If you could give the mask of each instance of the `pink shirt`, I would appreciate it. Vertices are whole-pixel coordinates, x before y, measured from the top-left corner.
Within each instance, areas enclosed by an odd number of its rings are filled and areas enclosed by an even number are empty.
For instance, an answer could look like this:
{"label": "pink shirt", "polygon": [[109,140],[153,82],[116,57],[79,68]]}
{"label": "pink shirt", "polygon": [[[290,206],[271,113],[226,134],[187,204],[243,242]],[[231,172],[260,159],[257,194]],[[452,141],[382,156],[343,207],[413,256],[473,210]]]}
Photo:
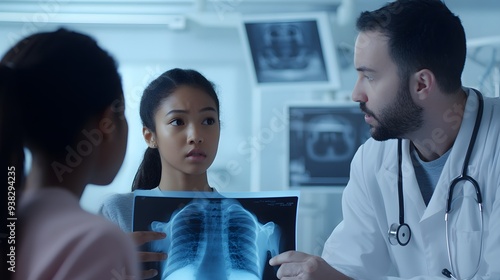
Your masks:
{"label": "pink shirt", "polygon": [[77,197],[65,189],[59,188],[50,188],[46,189],[25,192],[21,199],[19,211],[18,222],[22,227],[23,236],[17,243],[18,255],[14,280],[75,279],[109,280],[114,279],[138,279],[139,263],[137,257],[137,251],[132,239],[117,227],[103,218],[84,211],[80,206]]}

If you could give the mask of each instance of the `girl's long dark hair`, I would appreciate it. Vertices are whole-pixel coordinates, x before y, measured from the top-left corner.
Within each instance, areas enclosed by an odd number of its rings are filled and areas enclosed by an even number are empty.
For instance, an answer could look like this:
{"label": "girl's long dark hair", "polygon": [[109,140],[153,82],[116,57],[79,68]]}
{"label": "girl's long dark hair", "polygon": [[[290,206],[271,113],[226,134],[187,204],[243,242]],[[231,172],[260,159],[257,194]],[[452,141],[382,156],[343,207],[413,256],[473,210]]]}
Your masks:
{"label": "girl's long dark hair", "polygon": [[[180,86],[189,86],[201,89],[205,92],[215,101],[218,114],[220,107],[218,97],[214,87],[213,83],[206,79],[202,74],[195,70],[174,68],[163,73],[149,84],[146,88],[141,99],[140,110],[140,115],[142,124],[152,132],[156,133],[154,117],[162,101],[166,98]],[[159,185],[161,178],[161,160],[158,149],[148,148],[145,151],[143,159],[134,178],[132,186],[132,191],[139,189],[153,189]]]}

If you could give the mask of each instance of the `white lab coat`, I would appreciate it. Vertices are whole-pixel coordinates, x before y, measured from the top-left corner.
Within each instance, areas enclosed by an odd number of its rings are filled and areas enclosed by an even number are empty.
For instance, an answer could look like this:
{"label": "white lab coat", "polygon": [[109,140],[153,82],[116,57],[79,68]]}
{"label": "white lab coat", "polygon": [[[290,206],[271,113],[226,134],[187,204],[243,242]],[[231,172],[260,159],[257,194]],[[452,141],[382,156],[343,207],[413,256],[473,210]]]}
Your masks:
{"label": "white lab coat", "polygon": [[[399,222],[397,144],[397,139],[381,142],[370,139],[359,148],[351,164],[350,180],[345,189],[342,201],[343,220],[336,228],[326,242],[322,256],[331,265],[354,279],[447,279],[440,272],[445,268],[450,269],[447,250],[444,218],[449,186],[452,179],[460,174],[477,113],[478,101],[476,94],[470,89],[465,89],[469,95],[462,124],[457,137],[430,202],[426,208],[419,188],[410,157],[408,140],[403,140],[403,184],[405,221],[411,228],[412,236],[408,246],[392,245],[388,242],[388,230],[391,224]],[[500,98],[484,98],[484,113],[468,169],[468,174],[477,180],[482,191],[484,224],[482,256],[478,273],[473,279],[500,280],[500,104]],[[466,277],[475,270],[480,246],[480,221],[476,202],[468,198],[464,206],[450,213],[450,217],[460,217],[461,225],[452,228],[459,228],[462,233],[467,235],[468,241],[457,244],[452,242],[450,248],[460,250],[454,261],[458,261],[460,277]],[[459,184],[455,189],[468,195],[475,193],[473,187]],[[453,197],[461,197],[457,192]],[[451,122],[455,121],[444,114]]]}

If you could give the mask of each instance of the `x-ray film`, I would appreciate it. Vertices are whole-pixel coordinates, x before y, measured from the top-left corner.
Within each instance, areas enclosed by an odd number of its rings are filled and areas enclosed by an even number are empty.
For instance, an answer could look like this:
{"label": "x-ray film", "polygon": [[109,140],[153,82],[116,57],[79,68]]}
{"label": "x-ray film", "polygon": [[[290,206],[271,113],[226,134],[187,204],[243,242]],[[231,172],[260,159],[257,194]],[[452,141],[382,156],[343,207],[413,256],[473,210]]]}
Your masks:
{"label": "x-ray film", "polygon": [[276,280],[276,269],[268,264],[270,258],[283,252],[296,249],[296,229],[297,211],[299,191],[231,193],[186,192],[155,192],[137,190],[134,195],[133,231],[157,231],[166,233],[166,239],[151,242],[142,246],[141,251],[164,252],[169,256],[165,261],[145,264],[144,269],[155,268],[160,272],[154,279],[171,280]]}

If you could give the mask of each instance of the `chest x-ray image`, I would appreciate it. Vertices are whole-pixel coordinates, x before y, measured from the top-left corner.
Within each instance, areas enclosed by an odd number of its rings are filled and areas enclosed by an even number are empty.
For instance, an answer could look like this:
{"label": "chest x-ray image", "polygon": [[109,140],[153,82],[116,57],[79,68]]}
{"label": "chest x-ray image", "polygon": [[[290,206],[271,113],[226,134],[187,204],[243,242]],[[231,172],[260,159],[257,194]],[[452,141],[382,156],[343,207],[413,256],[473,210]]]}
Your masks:
{"label": "chest x-ray image", "polygon": [[298,196],[280,197],[261,197],[231,198],[211,193],[169,192],[158,192],[159,196],[149,196],[151,192],[146,191],[147,196],[141,195],[141,191],[137,191],[134,203],[134,230],[152,230],[166,233],[166,239],[151,242],[143,250],[167,253],[168,259],[153,266],[160,272],[156,279],[169,280],[267,280],[276,279],[276,269],[267,264],[270,258],[284,251],[295,249],[295,239]]}

